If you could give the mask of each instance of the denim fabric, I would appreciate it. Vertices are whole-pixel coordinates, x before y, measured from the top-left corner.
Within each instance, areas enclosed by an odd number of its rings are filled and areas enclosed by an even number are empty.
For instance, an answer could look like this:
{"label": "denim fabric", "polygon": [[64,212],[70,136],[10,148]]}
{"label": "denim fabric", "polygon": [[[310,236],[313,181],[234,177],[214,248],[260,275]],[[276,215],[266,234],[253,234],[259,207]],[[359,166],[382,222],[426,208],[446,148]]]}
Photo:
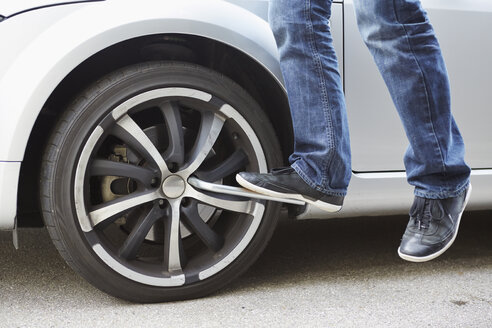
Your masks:
{"label": "denim fabric", "polygon": [[[419,0],[354,0],[359,29],[386,83],[405,129],[409,142],[409,146],[404,158],[408,182],[415,187],[415,194],[424,198],[442,199],[457,196],[464,191],[469,182],[470,169],[464,161],[464,143],[451,113],[449,81],[439,45],[426,13],[422,8]],[[281,68],[289,98],[295,138],[294,151],[289,159],[292,167],[313,188],[330,195],[342,196],[346,194],[351,175],[351,159],[348,127],[345,104],[336,55],[333,46],[329,23],[332,0],[272,0],[270,4],[269,19],[279,50]]]}

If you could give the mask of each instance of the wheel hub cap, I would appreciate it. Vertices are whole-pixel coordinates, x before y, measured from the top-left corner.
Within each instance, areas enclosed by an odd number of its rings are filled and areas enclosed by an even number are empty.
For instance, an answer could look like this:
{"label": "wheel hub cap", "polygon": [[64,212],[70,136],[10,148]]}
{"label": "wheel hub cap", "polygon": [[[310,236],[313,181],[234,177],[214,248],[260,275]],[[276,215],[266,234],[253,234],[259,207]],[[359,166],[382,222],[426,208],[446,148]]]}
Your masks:
{"label": "wheel hub cap", "polygon": [[164,180],[162,186],[162,190],[165,196],[172,199],[180,197],[184,192],[186,187],[186,184],[184,180],[179,176],[175,175],[171,175]]}

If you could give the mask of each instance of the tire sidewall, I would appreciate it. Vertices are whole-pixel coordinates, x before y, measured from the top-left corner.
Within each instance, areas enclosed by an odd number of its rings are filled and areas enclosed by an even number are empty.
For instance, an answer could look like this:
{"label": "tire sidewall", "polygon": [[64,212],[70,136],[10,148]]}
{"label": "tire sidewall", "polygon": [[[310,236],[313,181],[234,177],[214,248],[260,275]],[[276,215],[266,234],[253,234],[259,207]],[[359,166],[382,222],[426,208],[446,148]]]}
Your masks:
{"label": "tire sidewall", "polygon": [[118,297],[137,302],[148,302],[165,301],[201,297],[217,290],[225,285],[242,273],[253,263],[265,247],[273,232],[278,218],[278,204],[270,202],[266,204],[262,220],[251,242],[235,261],[214,275],[202,281],[178,287],[159,287],[142,284],[129,279],[115,272],[95,254],[80,227],[74,206],[74,180],[77,164],[84,145],[94,129],[117,105],[136,95],[149,90],[168,87],[181,87],[198,89],[211,94],[229,104],[239,112],[250,124],[261,143],[268,167],[279,166],[281,162],[280,148],[272,126],[258,104],[240,87],[232,81],[217,73],[205,68],[188,64],[172,62],[153,62],[128,67],[116,72],[97,82],[85,91],[69,106],[56,127],[50,142],[52,148],[47,151],[48,157],[43,163],[43,172],[49,172],[47,179],[42,180],[42,192],[48,193],[50,202],[44,202],[43,211],[49,224],[51,237],[61,239],[57,246],[63,256],[72,267],[86,279],[101,290]]}

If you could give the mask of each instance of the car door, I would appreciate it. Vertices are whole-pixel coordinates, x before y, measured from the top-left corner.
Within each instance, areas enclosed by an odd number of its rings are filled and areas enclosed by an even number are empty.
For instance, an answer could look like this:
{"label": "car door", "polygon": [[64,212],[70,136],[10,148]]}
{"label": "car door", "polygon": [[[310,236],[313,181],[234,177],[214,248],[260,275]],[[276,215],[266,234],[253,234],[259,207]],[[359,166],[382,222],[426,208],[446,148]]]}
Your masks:
{"label": "car door", "polygon": [[[492,66],[490,62],[492,55],[492,2],[485,0],[422,0],[422,4],[427,11],[441,45],[449,73],[452,96],[452,109],[466,143],[466,160],[473,169],[492,168],[492,130],[490,126],[492,119],[492,106],[490,100],[490,87],[492,83]],[[397,171],[404,170],[402,159],[408,143],[390,96],[369,52],[363,43],[357,28],[352,0],[347,0],[344,4],[345,85],[353,155],[353,171],[358,172]]]}

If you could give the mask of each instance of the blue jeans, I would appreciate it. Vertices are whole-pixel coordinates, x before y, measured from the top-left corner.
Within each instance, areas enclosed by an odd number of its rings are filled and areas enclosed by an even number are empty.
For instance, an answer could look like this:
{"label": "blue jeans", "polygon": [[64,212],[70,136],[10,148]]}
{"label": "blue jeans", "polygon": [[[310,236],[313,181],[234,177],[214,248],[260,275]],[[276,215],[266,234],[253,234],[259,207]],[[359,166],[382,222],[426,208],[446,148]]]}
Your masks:
{"label": "blue jeans", "polygon": [[[460,195],[469,183],[470,169],[464,161],[464,143],[451,113],[449,81],[439,45],[426,13],[422,8],[419,0],[354,0],[359,30],[377,65],[387,85],[404,127],[409,143],[404,159],[408,182],[415,187],[415,194],[424,198],[441,199]],[[294,151],[289,159],[292,167],[311,187],[330,195],[342,196],[346,194],[351,175],[351,159],[348,126],[344,97],[337,59],[333,46],[329,23],[332,0],[270,0],[269,20],[279,49],[281,67],[288,95],[294,129]]]}

